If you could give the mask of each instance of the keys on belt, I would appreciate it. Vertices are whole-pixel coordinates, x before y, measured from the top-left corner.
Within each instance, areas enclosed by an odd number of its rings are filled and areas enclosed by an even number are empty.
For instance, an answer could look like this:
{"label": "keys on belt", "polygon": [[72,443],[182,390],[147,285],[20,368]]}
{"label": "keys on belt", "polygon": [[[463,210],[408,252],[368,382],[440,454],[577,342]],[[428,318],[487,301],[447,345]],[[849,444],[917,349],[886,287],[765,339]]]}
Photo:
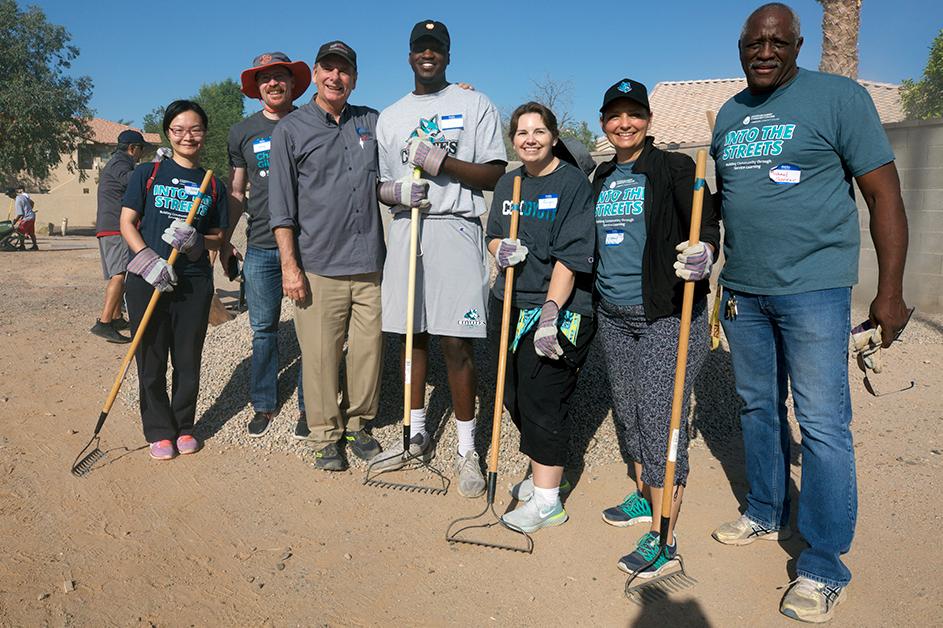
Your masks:
{"label": "keys on belt", "polygon": [[736,296],[731,293],[726,304],[725,313],[725,320],[736,320],[738,313]]}

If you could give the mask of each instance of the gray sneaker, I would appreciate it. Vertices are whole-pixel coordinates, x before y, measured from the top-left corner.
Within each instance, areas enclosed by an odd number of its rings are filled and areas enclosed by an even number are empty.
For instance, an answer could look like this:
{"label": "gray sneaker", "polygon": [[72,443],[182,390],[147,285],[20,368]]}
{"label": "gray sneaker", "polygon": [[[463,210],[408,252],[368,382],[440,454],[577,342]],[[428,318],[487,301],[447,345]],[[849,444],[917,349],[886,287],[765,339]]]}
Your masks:
{"label": "gray sneaker", "polygon": [[[509,491],[512,497],[521,502],[529,501],[533,495],[534,486],[532,476],[530,473],[525,479],[511,487]],[[568,494],[572,491],[572,485],[564,473],[559,489],[562,497]]]}
{"label": "gray sneaker", "polygon": [[846,596],[846,587],[835,587],[821,583],[805,577],[799,577],[788,590],[783,599],[780,608],[781,613],[795,620],[813,623],[823,623],[829,621],[832,617],[834,609]]}
{"label": "gray sneaker", "polygon": [[712,532],[712,537],[723,544],[740,546],[749,544],[757,540],[768,540],[772,541],[788,539],[793,534],[787,525],[777,530],[769,529],[743,515],[736,520],[723,524]]}
{"label": "gray sneaker", "polygon": [[468,498],[476,498],[483,494],[485,490],[485,481],[481,471],[478,454],[473,450],[468,452],[465,456],[456,455],[455,465],[454,463],[455,474],[458,478],[458,490],[461,495]]}
{"label": "gray sneaker", "polygon": [[347,442],[347,447],[359,458],[366,461],[370,461],[382,451],[379,442],[371,435],[364,430],[357,431],[349,431],[344,435]]}
{"label": "gray sneaker", "polygon": [[412,458],[417,458],[427,463],[431,455],[431,440],[428,433],[422,432],[410,438],[409,456],[404,455],[402,440],[398,440],[397,444],[390,449],[380,453],[370,461],[373,471],[388,471],[401,469]]}
{"label": "gray sneaker", "polygon": [[560,500],[559,499],[549,508],[537,505],[535,500],[529,500],[519,508],[502,516],[502,521],[510,528],[528,533],[532,533],[542,528],[560,525],[567,521],[568,516]]}
{"label": "gray sneaker", "polygon": [[341,471],[346,470],[347,464],[341,453],[340,449],[337,443],[331,443],[315,452],[315,468],[322,470],[333,471]]}

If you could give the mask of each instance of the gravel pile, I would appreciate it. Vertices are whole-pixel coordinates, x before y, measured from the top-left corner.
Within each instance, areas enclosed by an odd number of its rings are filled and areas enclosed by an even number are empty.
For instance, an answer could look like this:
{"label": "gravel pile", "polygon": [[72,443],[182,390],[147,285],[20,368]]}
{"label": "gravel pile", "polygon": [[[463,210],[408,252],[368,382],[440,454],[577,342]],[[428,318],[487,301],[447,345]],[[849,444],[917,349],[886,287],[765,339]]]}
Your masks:
{"label": "gravel pile", "polygon": [[[246,312],[227,324],[209,330],[205,343],[198,411],[198,436],[213,440],[213,446],[224,449],[233,446],[263,452],[288,450],[312,463],[314,457],[307,445],[292,438],[298,410],[294,389],[299,367],[299,352],[292,320],[293,305],[285,300],[278,339],[283,368],[279,376],[280,414],[264,438],[248,438],[245,427],[253,413],[249,400],[251,333]],[[591,352],[572,403],[573,438],[567,467],[574,470],[625,459],[615,432],[606,370],[598,343]],[[736,394],[730,358],[725,339],[720,350],[712,352],[694,385],[695,407],[691,427],[692,447],[706,447],[721,461],[740,452],[739,398]],[[438,346],[432,343],[427,391],[427,426],[438,433],[441,466],[446,469],[457,444],[445,369]],[[401,439],[402,383],[399,371],[399,339],[386,337],[379,412],[372,431],[385,448]],[[484,456],[490,442],[495,368],[486,341],[475,341],[476,360],[479,367],[479,413],[476,448]],[[916,313],[900,342],[907,344],[943,344],[943,317]],[[518,452],[518,431],[505,414],[502,430],[501,473],[520,474],[526,467],[526,458]],[[137,408],[138,394],[135,369],[131,369],[122,395],[131,408]],[[866,310],[855,308],[853,321],[866,319]],[[361,469],[366,465],[350,455],[351,466]]]}

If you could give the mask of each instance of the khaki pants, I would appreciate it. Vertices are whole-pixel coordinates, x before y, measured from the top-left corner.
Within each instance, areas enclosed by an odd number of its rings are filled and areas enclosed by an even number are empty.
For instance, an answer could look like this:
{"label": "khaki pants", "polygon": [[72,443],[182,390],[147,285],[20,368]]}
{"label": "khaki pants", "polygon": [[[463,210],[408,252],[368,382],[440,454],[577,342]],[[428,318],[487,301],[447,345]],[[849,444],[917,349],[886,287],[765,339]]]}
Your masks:
{"label": "khaki pants", "polygon": [[[295,309],[295,325],[302,356],[303,382],[307,421],[310,432],[308,442],[317,447],[341,440],[345,431],[360,431],[378,412],[379,386],[382,356],[380,272],[366,274],[330,277],[306,273],[311,292],[309,299]],[[342,401],[338,403],[339,369],[343,355],[345,335],[347,339],[346,372]]]}

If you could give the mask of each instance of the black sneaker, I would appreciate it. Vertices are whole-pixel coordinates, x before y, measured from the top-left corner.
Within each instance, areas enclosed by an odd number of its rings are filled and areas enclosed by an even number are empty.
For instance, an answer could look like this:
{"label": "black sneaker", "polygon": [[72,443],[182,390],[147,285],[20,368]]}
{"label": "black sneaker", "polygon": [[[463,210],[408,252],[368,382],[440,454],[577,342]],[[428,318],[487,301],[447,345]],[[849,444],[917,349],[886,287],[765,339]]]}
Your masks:
{"label": "black sneaker", "polygon": [[91,333],[102,338],[103,338],[109,342],[123,344],[130,343],[131,339],[121,334],[117,331],[108,323],[103,323],[97,319],[95,325],[90,330]]}
{"label": "black sneaker", "polygon": [[348,448],[359,458],[366,461],[372,460],[375,456],[381,452],[381,448],[379,442],[371,435],[364,430],[358,431],[350,431],[345,434]]}
{"label": "black sneaker", "polygon": [[129,322],[125,318],[121,317],[122,318],[112,319],[111,326],[117,331],[122,331],[129,328]]}
{"label": "black sneaker", "polygon": [[310,433],[306,419],[306,414],[303,412],[299,415],[294,432],[293,438],[297,440],[305,440],[309,437]]}
{"label": "black sneaker", "polygon": [[256,412],[254,416],[247,425],[248,436],[255,438],[263,436],[269,429],[273,421],[274,413]]}
{"label": "black sneaker", "polygon": [[332,443],[315,452],[315,468],[330,471],[341,471],[346,470],[347,466],[337,443]]}

